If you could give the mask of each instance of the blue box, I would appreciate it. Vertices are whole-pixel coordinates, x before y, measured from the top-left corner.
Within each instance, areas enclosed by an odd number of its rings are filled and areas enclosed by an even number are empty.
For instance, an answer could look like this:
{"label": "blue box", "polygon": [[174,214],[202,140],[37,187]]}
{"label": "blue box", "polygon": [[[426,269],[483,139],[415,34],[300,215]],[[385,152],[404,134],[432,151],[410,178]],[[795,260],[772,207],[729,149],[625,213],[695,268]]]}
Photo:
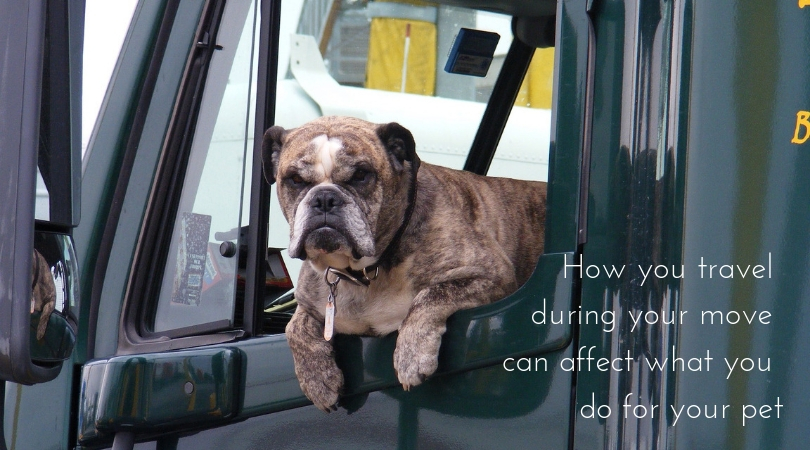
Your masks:
{"label": "blue box", "polygon": [[494,53],[500,38],[499,34],[492,32],[461,28],[455,39],[449,54],[444,70],[449,73],[484,77],[487,73],[494,56]]}

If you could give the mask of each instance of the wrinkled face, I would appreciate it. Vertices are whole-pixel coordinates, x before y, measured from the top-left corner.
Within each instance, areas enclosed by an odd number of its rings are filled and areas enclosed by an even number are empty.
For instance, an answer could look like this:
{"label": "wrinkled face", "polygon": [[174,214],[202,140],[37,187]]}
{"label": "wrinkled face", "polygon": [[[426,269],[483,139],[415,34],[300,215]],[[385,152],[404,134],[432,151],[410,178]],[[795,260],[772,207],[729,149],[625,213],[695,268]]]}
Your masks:
{"label": "wrinkled face", "polygon": [[407,152],[413,153],[413,139],[408,131],[396,124],[378,126],[358,119],[325,117],[289,131],[276,126],[268,130],[264,137],[263,154],[265,175],[271,183],[276,182],[280,205],[291,228],[289,254],[293,257],[309,260],[320,270],[328,266],[359,269],[374,263],[400,222],[407,204],[407,195],[412,160],[407,159]]}

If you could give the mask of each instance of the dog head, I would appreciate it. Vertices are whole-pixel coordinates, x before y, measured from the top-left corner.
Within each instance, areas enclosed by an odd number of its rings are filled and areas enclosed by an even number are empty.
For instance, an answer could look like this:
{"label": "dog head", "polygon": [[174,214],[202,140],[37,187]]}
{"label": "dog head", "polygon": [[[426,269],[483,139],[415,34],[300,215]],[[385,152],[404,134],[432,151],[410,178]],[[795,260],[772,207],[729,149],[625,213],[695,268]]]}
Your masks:
{"label": "dog head", "polygon": [[318,268],[323,269],[328,266],[359,269],[374,264],[393,237],[404,219],[412,176],[419,166],[413,137],[409,131],[397,123],[375,124],[349,117],[322,117],[297,128],[286,130],[275,125],[266,131],[263,142],[263,168],[266,179],[271,184],[276,183],[279,202],[290,227],[289,256],[310,261]]}

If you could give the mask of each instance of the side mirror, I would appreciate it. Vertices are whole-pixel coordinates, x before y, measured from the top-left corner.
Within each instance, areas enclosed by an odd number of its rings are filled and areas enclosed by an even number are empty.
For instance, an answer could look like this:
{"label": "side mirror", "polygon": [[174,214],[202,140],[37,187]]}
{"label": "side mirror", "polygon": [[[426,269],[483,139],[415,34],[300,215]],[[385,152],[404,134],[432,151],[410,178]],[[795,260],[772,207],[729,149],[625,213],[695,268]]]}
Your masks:
{"label": "side mirror", "polygon": [[[25,384],[47,382],[58,376],[64,360],[70,357],[75,343],[75,322],[70,308],[77,299],[77,265],[70,234],[78,222],[78,205],[81,164],[81,56],[84,20],[84,0],[31,0],[24,2],[13,0],[0,0],[0,61],[4,61],[0,81],[0,176],[0,261],[0,379]],[[39,271],[36,281],[32,275],[32,267]],[[37,293],[37,289],[50,289],[49,294]]]}

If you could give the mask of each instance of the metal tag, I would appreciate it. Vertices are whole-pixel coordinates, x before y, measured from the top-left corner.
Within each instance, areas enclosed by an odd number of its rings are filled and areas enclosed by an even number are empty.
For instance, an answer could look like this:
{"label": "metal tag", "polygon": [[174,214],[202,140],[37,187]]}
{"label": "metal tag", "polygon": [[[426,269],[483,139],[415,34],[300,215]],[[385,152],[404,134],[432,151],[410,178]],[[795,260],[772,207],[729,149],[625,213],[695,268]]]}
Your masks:
{"label": "metal tag", "polygon": [[334,326],[335,306],[337,286],[340,281],[341,277],[336,277],[334,281],[330,281],[328,276],[331,268],[327,268],[324,274],[324,279],[329,287],[330,292],[328,297],[324,315],[325,320],[324,325],[324,338],[326,341],[330,341],[334,334]]}
{"label": "metal tag", "polygon": [[325,315],[324,338],[326,341],[330,341],[334,333],[334,325],[335,305],[334,296],[330,293],[325,310]]}

